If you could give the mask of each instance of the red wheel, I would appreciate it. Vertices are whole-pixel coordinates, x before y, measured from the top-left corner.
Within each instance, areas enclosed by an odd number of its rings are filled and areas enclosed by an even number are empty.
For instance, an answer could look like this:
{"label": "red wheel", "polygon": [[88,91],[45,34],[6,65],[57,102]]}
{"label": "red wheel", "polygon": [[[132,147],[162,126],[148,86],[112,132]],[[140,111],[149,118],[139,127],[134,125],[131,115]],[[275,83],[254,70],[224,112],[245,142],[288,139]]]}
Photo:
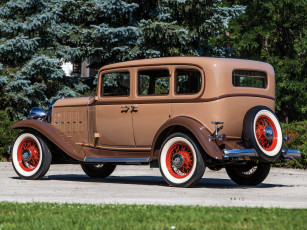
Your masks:
{"label": "red wheel", "polygon": [[40,150],[36,141],[32,138],[27,138],[23,140],[22,140],[18,147],[17,154],[17,159],[19,163],[19,166],[24,170],[28,172],[35,170],[39,164],[40,160]]}
{"label": "red wheel", "polygon": [[189,187],[194,185],[200,180],[203,175],[205,170],[205,166],[204,161],[197,142],[192,138],[185,134],[181,133],[174,133],[167,138],[162,145],[160,150],[159,165],[161,173],[166,182],[172,186],[185,187]]}
{"label": "red wheel", "polygon": [[44,176],[48,170],[50,166],[52,157],[49,149],[44,140],[38,133],[32,132],[26,132],[19,135],[15,140],[12,151],[12,162],[14,169],[19,176],[25,179],[38,179]]}
{"label": "red wheel", "polygon": [[256,137],[258,142],[261,146],[261,147],[267,151],[271,151],[276,147],[277,143],[277,136],[278,136],[276,128],[273,122],[269,117],[265,116],[261,116],[257,119],[255,128],[256,132]]}
{"label": "red wheel", "polygon": [[184,178],[190,174],[193,168],[194,162],[194,157],[191,148],[186,144],[182,142],[179,142],[172,145],[167,152],[166,161],[167,168],[170,174],[176,178]]}
{"label": "red wheel", "polygon": [[276,116],[273,111],[266,107],[262,106],[258,106],[249,110],[246,115],[244,120],[243,131],[243,137],[245,144],[247,148],[254,148],[257,152],[261,160],[265,162],[271,162],[278,159],[281,153],[283,141],[282,140],[282,130],[279,122]]}

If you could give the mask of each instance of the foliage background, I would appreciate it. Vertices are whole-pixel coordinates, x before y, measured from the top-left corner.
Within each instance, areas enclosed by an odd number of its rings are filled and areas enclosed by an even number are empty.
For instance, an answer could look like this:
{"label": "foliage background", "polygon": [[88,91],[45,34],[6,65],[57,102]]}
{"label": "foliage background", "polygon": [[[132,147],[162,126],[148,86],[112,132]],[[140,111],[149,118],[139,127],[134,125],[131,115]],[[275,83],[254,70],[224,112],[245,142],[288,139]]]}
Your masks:
{"label": "foliage background", "polygon": [[[90,59],[91,68],[98,68],[105,64],[134,59],[170,56],[205,56],[242,58],[268,62],[274,67],[276,74],[276,112],[281,121],[294,124],[284,125],[284,130],[291,130],[298,133],[290,147],[301,149],[305,157],[306,153],[306,122],[295,122],[307,120],[307,25],[307,0],[274,0],[270,1],[258,0],[156,0],[152,1],[132,0],[1,0],[0,8],[0,111],[1,120],[0,125],[0,156],[6,152],[6,147],[15,134],[8,130],[12,120],[19,120],[24,118],[32,107],[42,107],[46,110],[52,99],[64,96],[69,97],[92,94],[96,82],[95,78],[91,79],[66,77],[60,66],[65,61],[77,62]],[[306,157],[299,162],[295,161],[287,165],[293,167],[306,167]]]}

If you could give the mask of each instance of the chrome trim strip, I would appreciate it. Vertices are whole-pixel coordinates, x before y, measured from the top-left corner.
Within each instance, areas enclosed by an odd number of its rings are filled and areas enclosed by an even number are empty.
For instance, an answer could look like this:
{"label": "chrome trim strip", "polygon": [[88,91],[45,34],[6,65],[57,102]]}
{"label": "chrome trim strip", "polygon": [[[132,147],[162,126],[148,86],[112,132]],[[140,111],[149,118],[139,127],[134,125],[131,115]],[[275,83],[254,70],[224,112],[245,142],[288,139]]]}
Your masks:
{"label": "chrome trim strip", "polygon": [[90,100],[95,96],[90,96],[92,97],[89,97],[87,105],[87,120],[88,134],[88,146],[90,146],[90,132],[89,128],[90,130],[89,123],[89,106]]}
{"label": "chrome trim strip", "polygon": [[226,149],[222,152],[224,152],[223,157],[223,158],[236,157],[234,158],[241,157],[246,157],[244,156],[253,157],[258,157],[258,154],[255,149],[232,149],[230,150]]}
{"label": "chrome trim strip", "polygon": [[283,149],[282,154],[284,158],[289,158],[293,157],[295,158],[299,158],[301,157],[301,153],[300,150],[294,150],[290,149],[286,150],[288,149]]}
{"label": "chrome trim strip", "polygon": [[84,160],[84,162],[112,162],[117,163],[115,162],[132,163],[149,162],[150,157],[144,158],[133,158],[121,157],[117,158],[111,157],[85,157]]}

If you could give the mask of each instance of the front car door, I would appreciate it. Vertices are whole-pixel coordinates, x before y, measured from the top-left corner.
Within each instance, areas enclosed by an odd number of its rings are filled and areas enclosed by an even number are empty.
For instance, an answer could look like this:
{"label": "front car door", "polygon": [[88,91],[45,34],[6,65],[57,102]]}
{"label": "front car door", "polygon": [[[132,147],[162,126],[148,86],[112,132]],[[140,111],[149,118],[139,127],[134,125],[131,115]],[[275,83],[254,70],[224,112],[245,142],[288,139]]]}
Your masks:
{"label": "front car door", "polygon": [[102,76],[100,78],[97,97],[95,103],[95,120],[94,135],[93,135],[95,147],[102,148],[134,147],[135,146],[132,123],[132,115],[130,111],[132,97],[130,72],[129,69],[119,69],[115,70],[111,70],[102,72]]}

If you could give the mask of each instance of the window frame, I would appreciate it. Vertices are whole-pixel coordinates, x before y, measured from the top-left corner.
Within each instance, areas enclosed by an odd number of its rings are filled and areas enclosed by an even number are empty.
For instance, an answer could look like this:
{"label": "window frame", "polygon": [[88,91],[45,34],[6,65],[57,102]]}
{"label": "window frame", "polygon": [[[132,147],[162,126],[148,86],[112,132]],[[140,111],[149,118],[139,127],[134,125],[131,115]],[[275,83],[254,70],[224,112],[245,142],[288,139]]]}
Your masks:
{"label": "window frame", "polygon": [[[97,90],[96,96],[95,98],[100,101],[123,101],[130,100],[132,99],[133,91],[133,77],[132,72],[130,68],[114,68],[116,69],[111,69],[102,71],[98,74],[97,87],[96,92]],[[130,80],[129,87],[129,95],[110,96],[104,96],[103,93],[103,83],[104,83],[103,79],[103,75],[112,73],[116,73],[119,72],[125,72],[129,73]]]}

